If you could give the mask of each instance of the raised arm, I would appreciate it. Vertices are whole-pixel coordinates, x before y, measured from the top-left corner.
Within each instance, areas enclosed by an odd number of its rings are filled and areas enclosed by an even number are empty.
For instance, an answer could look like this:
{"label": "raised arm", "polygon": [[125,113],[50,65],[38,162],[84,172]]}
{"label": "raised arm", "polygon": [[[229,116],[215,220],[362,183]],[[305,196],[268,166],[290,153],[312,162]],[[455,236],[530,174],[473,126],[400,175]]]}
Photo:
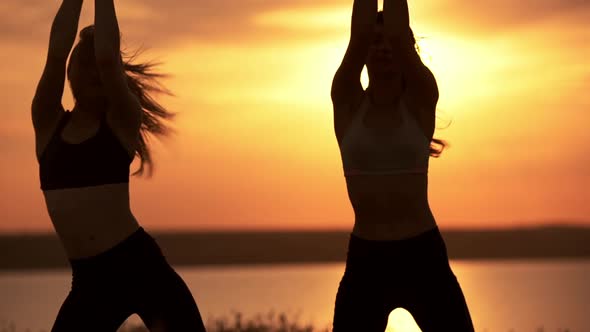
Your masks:
{"label": "raised arm", "polygon": [[337,71],[332,82],[331,95],[334,111],[334,125],[338,142],[340,142],[342,135],[362,97],[363,90],[360,81],[360,75],[365,64],[367,55],[372,42],[377,16],[378,0],[354,0],[352,13],[350,38],[348,46],[342,62]]}
{"label": "raised arm", "polygon": [[120,34],[113,0],[95,0],[95,55],[99,72],[110,106],[108,110],[107,117],[109,124],[122,143],[130,152],[134,152],[137,146],[142,117],[142,108],[136,96],[132,94],[128,86],[120,51]]}
{"label": "raised arm", "polygon": [[45,67],[41,78],[38,84],[32,104],[32,119],[35,131],[37,144],[37,153],[39,156],[45,142],[52,133],[61,112],[63,112],[63,107],[61,102],[65,83],[66,67],[67,60],[74,43],[77,33],[79,18],[83,2],[83,0],[63,0],[63,1],[55,17],[51,28],[49,44]]}
{"label": "raised arm", "polygon": [[431,72],[423,63],[415,47],[415,40],[410,25],[409,10],[407,0],[384,0],[384,20],[385,30],[394,45],[399,45],[403,54],[402,58],[404,62],[402,66],[411,94],[418,100],[423,103],[428,111],[434,111],[439,96],[435,78]]}
{"label": "raised arm", "polygon": [[385,30],[388,35],[392,38],[399,38],[403,35],[408,33],[410,25],[409,14],[409,10],[407,0],[384,0],[383,6],[384,22]]}
{"label": "raised arm", "polygon": [[334,77],[331,94],[334,105],[345,105],[353,103],[362,91],[362,87],[360,81],[360,75],[365,64],[367,54],[371,44],[377,17],[378,0],[354,0],[351,24],[351,32],[348,46],[342,62]]}

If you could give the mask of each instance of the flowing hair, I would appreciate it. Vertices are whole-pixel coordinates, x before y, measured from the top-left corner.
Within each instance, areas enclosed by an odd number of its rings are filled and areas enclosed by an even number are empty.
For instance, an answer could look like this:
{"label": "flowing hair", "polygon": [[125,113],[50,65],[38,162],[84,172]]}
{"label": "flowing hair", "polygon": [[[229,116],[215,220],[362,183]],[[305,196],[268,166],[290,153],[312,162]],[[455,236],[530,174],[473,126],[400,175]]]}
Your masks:
{"label": "flowing hair", "polygon": [[[142,51],[139,50],[129,55],[121,51],[121,58],[129,89],[133,95],[137,98],[142,108],[142,116],[139,139],[135,154],[140,160],[140,164],[138,169],[132,174],[141,176],[147,173],[148,178],[152,174],[154,166],[151,150],[149,146],[149,141],[150,137],[163,138],[167,136],[172,132],[172,128],[165,122],[174,119],[175,114],[171,112],[154,99],[154,94],[159,94],[172,95],[172,93],[159,82],[159,79],[167,77],[166,74],[159,73],[154,70],[160,63],[148,62],[137,62],[135,61]],[[91,25],[80,31],[80,40],[76,46],[77,55],[89,63],[92,61],[95,65],[94,44],[94,26]],[[72,85],[70,79],[70,85],[75,100],[78,94],[76,87]],[[70,60],[67,70],[69,76],[72,61]]]}
{"label": "flowing hair", "polygon": [[[430,144],[430,156],[436,158],[440,157],[445,148],[449,146],[448,142],[444,140],[436,138],[432,138]],[[416,41],[415,35],[410,27],[408,27],[410,37],[410,41],[413,45],[418,55],[420,55],[420,50],[419,46]],[[377,13],[376,24],[384,24],[384,15],[382,10]]]}

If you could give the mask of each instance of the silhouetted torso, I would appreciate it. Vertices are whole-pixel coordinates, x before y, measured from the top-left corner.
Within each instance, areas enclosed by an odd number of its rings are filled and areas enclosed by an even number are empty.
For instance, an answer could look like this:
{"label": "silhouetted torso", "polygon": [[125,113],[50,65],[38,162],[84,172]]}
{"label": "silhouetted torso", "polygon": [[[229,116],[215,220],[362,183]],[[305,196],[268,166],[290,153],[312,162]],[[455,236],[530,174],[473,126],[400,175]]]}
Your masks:
{"label": "silhouetted torso", "polygon": [[353,207],[355,215],[355,223],[353,232],[360,237],[373,240],[391,240],[412,237],[435,227],[436,223],[429,206],[427,196],[427,176],[423,174],[407,174],[403,175],[390,175],[348,177],[346,181],[349,198]]}
{"label": "silhouetted torso", "polygon": [[[397,109],[392,109],[393,114],[387,114],[380,119],[381,114],[374,112],[373,106],[365,95],[357,112],[345,132],[340,144],[348,193],[355,215],[355,222],[353,233],[360,237],[373,240],[393,240],[411,237],[436,227],[436,223],[428,203],[428,165],[430,140],[426,136],[412,113],[412,106],[400,102]],[[376,129],[365,124],[376,123]],[[380,146],[371,146],[371,144],[380,144]]]}
{"label": "silhouetted torso", "polygon": [[139,226],[130,209],[129,192],[129,166],[133,158],[119,143],[104,119],[86,126],[78,126],[70,119],[76,115],[65,113],[60,121],[49,143],[39,159],[41,184],[48,212],[56,231],[60,237],[69,258],[74,259],[94,256],[111,248],[137,230]]}
{"label": "silhouetted torso", "polygon": [[56,131],[39,159],[39,166],[41,185],[42,190],[66,189],[88,187],[107,184],[128,183],[130,166],[133,158],[123,147],[110,129],[105,116],[98,122],[98,127],[92,135],[80,141],[78,137],[74,137],[74,142],[69,141],[63,137],[63,132],[72,116],[72,112],[65,112],[59,122]]}

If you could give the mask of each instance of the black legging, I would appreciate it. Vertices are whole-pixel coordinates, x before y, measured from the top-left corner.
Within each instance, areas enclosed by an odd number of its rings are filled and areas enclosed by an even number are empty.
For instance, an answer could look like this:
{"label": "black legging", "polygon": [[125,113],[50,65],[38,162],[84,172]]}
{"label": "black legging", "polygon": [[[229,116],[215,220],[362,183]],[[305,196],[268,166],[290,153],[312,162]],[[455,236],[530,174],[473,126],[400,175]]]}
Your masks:
{"label": "black legging", "polygon": [[333,332],[383,332],[386,328],[390,312],[399,307],[410,311],[422,332],[473,332],[474,329],[462,291],[449,265],[445,244],[437,228],[412,238],[395,241],[369,241],[351,235],[345,272],[339,287],[336,302],[333,326]]}
{"label": "black legging", "polygon": [[197,306],[189,290],[181,278],[166,261],[154,239],[142,229],[139,230],[123,242],[106,252],[91,258],[71,261],[73,273],[72,288],[60,310],[51,332],[77,332],[81,331],[98,332],[116,332],[122,323],[132,314],[138,314],[151,331],[166,332],[204,332],[205,328]]}

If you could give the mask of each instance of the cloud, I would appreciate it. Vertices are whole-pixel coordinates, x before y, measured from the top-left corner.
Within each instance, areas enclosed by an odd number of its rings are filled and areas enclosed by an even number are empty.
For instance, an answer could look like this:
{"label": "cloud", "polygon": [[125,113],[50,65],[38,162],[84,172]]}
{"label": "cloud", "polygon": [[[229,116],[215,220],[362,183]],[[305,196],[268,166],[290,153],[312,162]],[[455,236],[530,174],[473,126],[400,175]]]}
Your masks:
{"label": "cloud", "polygon": [[415,1],[410,1],[410,8],[413,4],[425,15],[416,17],[417,20],[431,18],[443,28],[452,28],[456,31],[460,32],[492,34],[503,33],[524,26],[533,25],[557,18],[561,19],[559,25],[568,26],[572,25],[585,26],[590,19],[590,2],[586,0],[522,0],[518,1],[508,0],[484,1],[452,0],[442,0],[435,3],[430,2],[426,4]]}
{"label": "cloud", "polygon": [[[296,36],[295,31],[280,27],[271,31],[265,29],[256,21],[256,17],[268,11],[274,11],[287,8],[318,7],[316,2],[311,0],[293,0],[282,2],[271,2],[259,0],[217,0],[213,1],[195,0],[131,0],[117,3],[119,19],[123,34],[142,41],[149,45],[164,45],[182,40],[198,40],[213,43],[241,43],[254,40],[260,42],[275,40],[283,36]],[[46,42],[53,17],[59,7],[59,2],[55,1],[50,2],[43,0],[4,0],[0,6],[0,43],[12,42],[27,43]],[[81,26],[91,23],[93,12],[92,3],[84,5],[81,22]],[[331,6],[342,1],[325,0],[321,6]]]}
{"label": "cloud", "polygon": [[[163,47],[178,43],[197,42],[213,44],[241,44],[304,40],[326,38],[341,35],[348,29],[348,18],[352,0],[293,0],[277,1],[255,0],[128,0],[117,2],[119,19],[125,39],[133,43],[143,43],[148,46]],[[516,29],[520,26],[533,24],[555,17],[568,17],[560,25],[585,24],[590,18],[590,2],[586,0],[526,0],[518,1],[508,0],[486,1],[456,0],[439,0],[426,3],[413,0],[409,2],[414,21],[433,29],[447,29],[462,34],[494,34]],[[51,22],[61,1],[31,0],[3,0],[0,6],[0,43],[46,43]],[[85,2],[81,26],[92,22],[93,2]],[[337,14],[324,15],[331,11]]]}

